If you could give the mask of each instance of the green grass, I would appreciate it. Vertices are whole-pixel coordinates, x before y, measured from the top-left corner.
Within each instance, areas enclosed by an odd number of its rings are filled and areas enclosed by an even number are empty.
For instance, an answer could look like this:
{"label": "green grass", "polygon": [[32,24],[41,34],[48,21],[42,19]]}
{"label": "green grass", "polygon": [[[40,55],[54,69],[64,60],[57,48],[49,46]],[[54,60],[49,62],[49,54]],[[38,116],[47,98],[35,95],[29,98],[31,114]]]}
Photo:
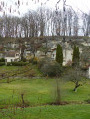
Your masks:
{"label": "green grass", "polygon": [[15,70],[21,67],[15,66],[0,66],[0,71],[8,71]]}
{"label": "green grass", "polygon": [[[56,88],[55,83],[55,79],[19,79],[17,80],[12,82],[8,84],[9,83],[1,83],[0,86],[0,103],[1,105],[3,101],[4,105],[5,103],[7,104],[11,103],[9,104],[15,103],[13,104],[19,103],[20,99],[21,93],[24,93],[24,96],[25,100],[29,102],[31,106],[32,105],[45,104],[53,101],[55,99],[53,98],[55,95],[54,96]],[[74,101],[81,102],[90,98],[90,92],[89,92],[90,90],[89,81],[86,83],[88,84],[86,84],[81,87],[79,87],[77,92],[73,92],[74,84],[70,82],[66,82],[66,83],[62,81],[61,82],[60,86],[61,88],[61,97],[62,101],[70,101],[70,102]]]}
{"label": "green grass", "polygon": [[[66,82],[61,79],[60,80],[61,98],[62,101],[66,101],[71,103],[66,105],[61,106],[49,105],[50,103],[55,101],[55,97],[56,83],[54,77],[53,79],[43,78],[39,79],[33,78],[27,78],[23,77],[25,78],[19,78],[14,81],[7,83],[4,81],[7,79],[1,80],[0,85],[0,119],[41,119],[89,119],[90,117],[90,105],[85,103],[84,101],[90,99],[90,81],[88,80],[85,85],[82,86],[78,88],[77,92],[75,92],[73,91],[74,85],[72,82]],[[19,104],[21,104],[21,94],[24,94],[24,101],[29,104],[29,107],[22,109]],[[13,70],[19,67],[15,67],[11,66],[7,67],[6,66],[4,67],[0,67],[0,71],[5,69],[6,71],[11,70]],[[39,77],[40,74],[36,66],[33,66],[35,69]],[[83,104],[79,104],[82,103],[83,101]],[[18,104],[18,108],[17,106]]]}
{"label": "green grass", "polygon": [[90,105],[73,105],[57,106],[50,106],[46,105],[48,106],[30,107],[22,109],[21,108],[17,109],[13,108],[12,109],[10,108],[6,110],[6,109],[0,111],[0,119],[90,119]]}
{"label": "green grass", "polygon": [[[0,66],[0,73],[4,72],[8,72],[13,71],[13,72],[18,70],[22,70],[22,69],[26,68],[26,70],[27,70],[26,66]],[[36,75],[37,76],[41,76],[41,72],[39,71],[36,65],[29,64],[28,67],[32,68]]]}

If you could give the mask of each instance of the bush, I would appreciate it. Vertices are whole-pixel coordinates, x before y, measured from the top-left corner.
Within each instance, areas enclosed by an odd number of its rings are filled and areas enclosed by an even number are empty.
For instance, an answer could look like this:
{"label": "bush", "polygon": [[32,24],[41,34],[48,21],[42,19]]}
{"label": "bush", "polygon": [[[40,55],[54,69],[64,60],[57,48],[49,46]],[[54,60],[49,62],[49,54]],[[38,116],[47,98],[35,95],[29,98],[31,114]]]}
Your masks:
{"label": "bush", "polygon": [[11,64],[14,66],[24,66],[28,64],[28,62],[12,62]]}
{"label": "bush", "polygon": [[85,100],[89,105],[90,103],[90,99],[86,100]]}
{"label": "bush", "polygon": [[62,71],[62,68],[59,63],[55,62],[51,63],[47,63],[42,66],[41,71],[45,76],[55,77],[56,76],[60,76]]}
{"label": "bush", "polygon": [[33,62],[33,64],[37,64],[38,60],[37,57],[34,57],[33,60],[32,64]]}
{"label": "bush", "polygon": [[23,57],[22,62],[26,62],[26,58],[24,58]]}
{"label": "bush", "polygon": [[6,65],[5,64],[5,62],[0,62],[0,66]]}
{"label": "bush", "polygon": [[32,58],[28,61],[33,64],[37,64],[38,62],[38,61],[37,57],[33,57],[35,58]]}
{"label": "bush", "polygon": [[24,66],[28,64],[28,62],[9,62],[8,61],[7,66]]}
{"label": "bush", "polygon": [[11,66],[12,65],[11,62],[7,62],[7,66]]}
{"label": "bush", "polygon": [[33,69],[31,70],[27,72],[26,72],[24,76],[31,77],[35,77],[36,75],[36,73]]}
{"label": "bush", "polygon": [[5,60],[6,59],[2,58],[1,57],[0,62],[5,62]]}
{"label": "bush", "polygon": [[48,63],[51,62],[51,59],[50,59],[46,57],[47,58],[44,58],[38,61],[38,67],[40,70],[42,66],[43,68],[43,65]]}
{"label": "bush", "polygon": [[33,63],[33,58],[30,58],[29,61],[29,63]]}
{"label": "bush", "polygon": [[70,60],[68,60],[66,64],[66,66],[72,66],[72,61]]}

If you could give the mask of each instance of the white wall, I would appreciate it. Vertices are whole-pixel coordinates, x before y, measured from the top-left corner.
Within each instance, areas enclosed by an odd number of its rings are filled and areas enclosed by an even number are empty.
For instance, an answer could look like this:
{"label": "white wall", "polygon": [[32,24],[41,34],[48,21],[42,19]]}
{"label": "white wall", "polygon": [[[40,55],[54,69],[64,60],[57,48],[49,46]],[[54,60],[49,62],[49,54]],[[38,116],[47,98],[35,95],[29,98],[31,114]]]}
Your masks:
{"label": "white wall", "polygon": [[54,50],[51,55],[51,58],[55,60],[56,56],[56,50]]}
{"label": "white wall", "polygon": [[[65,49],[67,50],[63,50],[63,65],[66,65],[69,60],[73,61],[72,60],[72,50]],[[56,56],[56,51],[55,49],[52,53],[51,58],[55,60]]]}
{"label": "white wall", "polygon": [[15,59],[15,57],[5,57],[5,59],[7,62],[11,62],[11,60],[14,61]]}
{"label": "white wall", "polygon": [[13,48],[18,48],[19,46],[19,44],[12,43],[11,46]]}
{"label": "white wall", "polygon": [[18,53],[17,52],[18,55],[15,54],[15,57],[5,57],[6,62],[12,62],[16,60],[16,58],[19,62],[20,58],[20,54]]}
{"label": "white wall", "polygon": [[65,49],[67,50],[63,50],[63,59],[64,57],[63,61],[63,65],[66,65],[68,61],[72,61],[72,50]]}

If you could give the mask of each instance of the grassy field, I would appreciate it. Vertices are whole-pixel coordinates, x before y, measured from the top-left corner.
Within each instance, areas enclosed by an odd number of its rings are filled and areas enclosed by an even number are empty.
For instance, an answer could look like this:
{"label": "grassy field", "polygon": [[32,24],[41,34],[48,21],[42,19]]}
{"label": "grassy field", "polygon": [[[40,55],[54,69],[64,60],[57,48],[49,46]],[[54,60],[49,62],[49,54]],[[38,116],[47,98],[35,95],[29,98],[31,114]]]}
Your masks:
{"label": "grassy field", "polygon": [[74,105],[58,106],[44,106],[34,107],[30,107],[22,109],[18,108],[20,109],[10,109],[10,108],[6,110],[5,109],[0,111],[0,119],[90,119],[90,105],[86,104],[88,105]]}
{"label": "grassy field", "polygon": [[[0,100],[3,100],[1,101],[0,101],[1,103],[5,100],[4,104],[9,101],[10,103],[10,101],[14,103],[18,103],[19,100],[22,93],[24,94],[24,98],[29,102],[30,102],[31,105],[44,104],[51,102],[53,102],[51,101],[55,99],[53,98],[55,93],[56,87],[55,83],[55,79],[17,79],[17,80],[12,82],[8,84],[9,83],[1,83],[0,86]],[[61,91],[61,97],[62,101],[71,101],[84,102],[82,101],[86,100],[90,98],[90,92],[89,81],[84,85],[82,87],[78,88],[78,91],[77,92],[73,92],[74,84],[70,82],[65,82],[61,81],[60,83]]]}
{"label": "grassy field", "polygon": [[[27,78],[23,77],[25,78],[19,78],[14,81],[7,83],[6,82],[2,80],[0,84],[0,119],[41,119],[89,119],[90,117],[90,105],[84,101],[90,99],[90,81],[88,81],[82,86],[78,88],[77,92],[73,92],[74,84],[71,82],[67,82],[62,80],[64,79],[59,79],[60,81],[61,99],[63,101],[65,101],[69,103],[70,104],[64,105],[58,105],[60,106],[50,105],[50,104],[55,101],[56,83],[56,79],[44,78],[39,79],[35,78]],[[22,108],[21,109],[22,101],[22,95],[23,93],[23,98],[25,103],[27,106],[28,107]],[[8,70],[12,70],[14,67],[11,69]]]}

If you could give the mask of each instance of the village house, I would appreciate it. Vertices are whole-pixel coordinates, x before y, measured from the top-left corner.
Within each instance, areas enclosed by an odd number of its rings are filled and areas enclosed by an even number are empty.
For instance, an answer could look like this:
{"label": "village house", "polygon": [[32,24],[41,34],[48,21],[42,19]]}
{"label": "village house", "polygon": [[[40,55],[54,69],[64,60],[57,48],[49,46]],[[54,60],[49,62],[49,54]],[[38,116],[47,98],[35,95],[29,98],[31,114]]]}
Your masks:
{"label": "village house", "polygon": [[9,51],[7,51],[5,56],[5,60],[6,64],[8,62],[14,62],[22,60],[21,59],[20,52],[19,51],[11,50]]}
{"label": "village house", "polygon": [[31,51],[30,48],[28,48],[24,50],[24,55],[23,53],[24,59],[25,57],[28,61],[29,60],[31,55]]}
{"label": "village house", "polygon": [[[71,47],[68,43],[65,43],[65,46],[64,47],[62,46],[63,47],[63,65],[66,65],[68,62],[72,61],[72,53],[73,53],[73,50]],[[56,48],[58,47],[55,45],[51,49],[51,59],[54,60],[56,59]],[[61,45],[62,45],[62,44]]]}
{"label": "village house", "polygon": [[19,48],[19,44],[16,42],[9,42],[6,44],[6,48],[9,48],[14,49]]}
{"label": "village house", "polygon": [[[63,49],[63,65],[65,65],[70,61],[72,61],[72,54],[73,50],[71,49]],[[51,57],[54,61],[56,57],[56,48],[52,48],[51,51]]]}

